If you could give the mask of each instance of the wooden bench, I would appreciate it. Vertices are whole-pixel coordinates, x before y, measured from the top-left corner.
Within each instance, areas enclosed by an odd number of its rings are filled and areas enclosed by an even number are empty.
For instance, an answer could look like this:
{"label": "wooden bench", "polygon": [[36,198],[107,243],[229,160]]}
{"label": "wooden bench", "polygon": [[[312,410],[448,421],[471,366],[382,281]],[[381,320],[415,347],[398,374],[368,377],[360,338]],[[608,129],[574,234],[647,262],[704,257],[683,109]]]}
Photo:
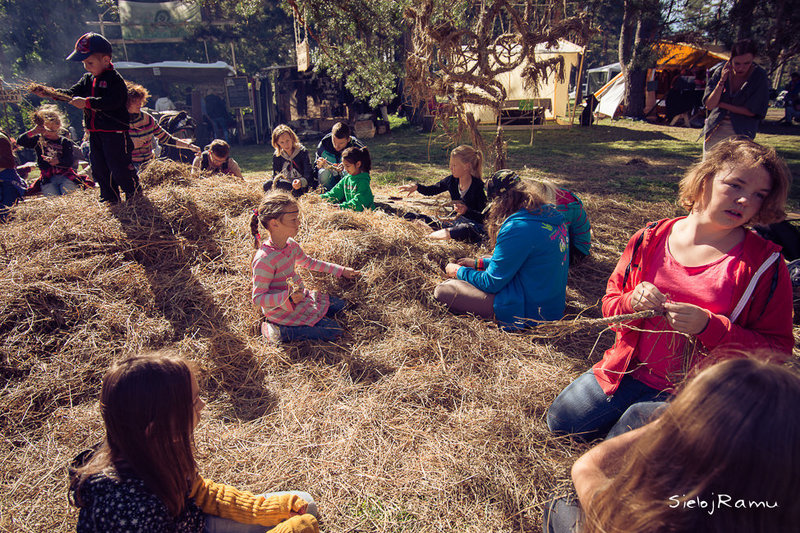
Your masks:
{"label": "wooden bench", "polygon": [[545,111],[552,110],[552,102],[550,98],[535,98],[531,99],[522,99],[506,100],[503,105],[496,124],[502,126],[511,125],[520,125],[543,124],[545,119]]}

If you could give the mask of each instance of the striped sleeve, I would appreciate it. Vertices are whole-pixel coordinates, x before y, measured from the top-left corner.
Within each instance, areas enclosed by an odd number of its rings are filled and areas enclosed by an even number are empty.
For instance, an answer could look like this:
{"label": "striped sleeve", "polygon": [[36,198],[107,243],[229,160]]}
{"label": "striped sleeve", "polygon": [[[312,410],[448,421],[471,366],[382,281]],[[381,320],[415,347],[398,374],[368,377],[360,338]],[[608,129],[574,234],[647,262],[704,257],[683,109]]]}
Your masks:
{"label": "striped sleeve", "polygon": [[345,267],[334,263],[329,263],[309,257],[296,242],[292,240],[292,244],[297,248],[294,250],[295,258],[295,264],[311,270],[324,273],[333,274],[338,277],[341,277],[344,271]]}

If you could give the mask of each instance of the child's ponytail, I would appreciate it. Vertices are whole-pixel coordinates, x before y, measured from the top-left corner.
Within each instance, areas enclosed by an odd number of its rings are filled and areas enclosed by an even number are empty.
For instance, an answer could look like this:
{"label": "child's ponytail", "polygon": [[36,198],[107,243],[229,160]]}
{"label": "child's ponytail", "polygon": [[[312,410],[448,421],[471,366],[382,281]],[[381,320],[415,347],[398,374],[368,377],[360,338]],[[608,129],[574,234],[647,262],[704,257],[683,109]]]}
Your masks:
{"label": "child's ponytail", "polygon": [[472,177],[478,178],[482,178],[483,158],[483,154],[479,151],[468,145],[460,145],[452,150],[450,155],[457,158],[465,164],[469,166]]}
{"label": "child's ponytail", "polygon": [[354,166],[357,162],[361,162],[360,172],[369,172],[371,169],[371,157],[368,149],[366,146],[360,147],[353,146],[344,150],[341,158]]}
{"label": "child's ponytail", "polygon": [[251,217],[250,224],[251,235],[253,236],[254,242],[254,248],[258,249],[260,245],[259,225],[258,210],[254,208],[254,211]]}

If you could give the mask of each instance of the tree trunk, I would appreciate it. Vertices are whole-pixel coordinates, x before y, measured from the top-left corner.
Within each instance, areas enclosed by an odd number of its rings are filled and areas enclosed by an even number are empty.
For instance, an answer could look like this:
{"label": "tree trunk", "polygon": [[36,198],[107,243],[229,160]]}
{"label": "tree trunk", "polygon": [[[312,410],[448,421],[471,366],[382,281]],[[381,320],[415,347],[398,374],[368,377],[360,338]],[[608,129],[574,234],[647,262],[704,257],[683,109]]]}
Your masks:
{"label": "tree trunk", "polygon": [[644,118],[645,114],[646,70],[640,70],[628,70],[628,75],[626,81],[624,104],[624,110],[625,116],[640,118]]}
{"label": "tree trunk", "polygon": [[623,19],[621,29],[619,47],[619,58],[625,82],[625,91],[623,101],[624,114],[631,117],[644,118],[646,79],[647,69],[651,67],[655,57],[653,50],[660,34],[659,4],[658,0],[625,0]]}
{"label": "tree trunk", "polygon": [[731,18],[737,27],[736,40],[749,39],[753,37],[752,30],[754,11],[758,0],[737,0],[731,10]]}

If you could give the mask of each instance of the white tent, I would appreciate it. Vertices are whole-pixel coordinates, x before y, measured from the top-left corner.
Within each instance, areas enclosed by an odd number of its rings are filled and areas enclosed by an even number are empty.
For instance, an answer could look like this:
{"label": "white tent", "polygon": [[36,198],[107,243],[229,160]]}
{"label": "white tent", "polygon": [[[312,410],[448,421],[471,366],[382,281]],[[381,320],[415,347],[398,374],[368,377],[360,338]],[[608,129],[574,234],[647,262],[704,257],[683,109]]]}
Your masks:
{"label": "white tent", "polygon": [[595,95],[599,102],[595,109],[595,113],[598,115],[613,117],[623,99],[625,90],[625,78],[620,72],[598,91]]}

